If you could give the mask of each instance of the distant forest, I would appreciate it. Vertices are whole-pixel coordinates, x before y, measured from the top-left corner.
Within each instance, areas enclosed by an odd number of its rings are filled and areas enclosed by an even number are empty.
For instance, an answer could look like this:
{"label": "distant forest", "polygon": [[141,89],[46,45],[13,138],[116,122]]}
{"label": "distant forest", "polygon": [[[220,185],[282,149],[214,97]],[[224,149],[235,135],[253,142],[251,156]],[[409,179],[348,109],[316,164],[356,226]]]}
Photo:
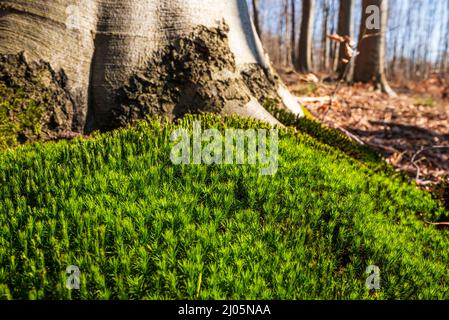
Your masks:
{"label": "distant forest", "polygon": [[[449,0],[396,0],[389,3],[389,12],[386,53],[386,71],[388,78],[396,80],[421,80],[427,78],[431,72],[444,73],[449,73]],[[316,72],[327,72],[336,70],[338,66],[338,48],[340,44],[329,39],[328,35],[338,34],[339,12],[340,0],[315,0],[311,1],[293,0],[249,0],[254,20],[260,33],[264,46],[274,63],[281,66],[290,66],[297,55],[302,22],[305,13],[303,9],[304,3],[313,3],[311,20],[313,26],[312,59],[312,70]],[[356,43],[359,35],[362,8],[362,0],[353,0],[354,11],[352,20],[353,36]]]}

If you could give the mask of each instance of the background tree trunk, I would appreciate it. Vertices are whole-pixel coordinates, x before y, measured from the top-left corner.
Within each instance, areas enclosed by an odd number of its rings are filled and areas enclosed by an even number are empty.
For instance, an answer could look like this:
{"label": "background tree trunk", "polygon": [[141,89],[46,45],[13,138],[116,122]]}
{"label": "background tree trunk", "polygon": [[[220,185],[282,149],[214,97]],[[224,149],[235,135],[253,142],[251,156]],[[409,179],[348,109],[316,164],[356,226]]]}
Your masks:
{"label": "background tree trunk", "polygon": [[291,60],[293,65],[297,64],[296,63],[296,14],[296,0],[290,0],[291,4],[291,53]]}
{"label": "background tree trunk", "polygon": [[[388,0],[363,0],[362,11],[363,9],[360,31],[359,48],[360,54],[357,56],[354,77],[354,81],[367,83],[371,82],[384,92],[393,97],[395,94],[388,84],[385,73],[385,34],[387,29],[388,19]],[[369,16],[366,12],[368,7],[368,6],[374,5],[380,8],[380,30],[372,29],[371,30],[366,27],[366,21]]]}
{"label": "background tree trunk", "polygon": [[[338,29],[337,33],[341,36],[347,36],[354,40],[354,23],[353,18],[354,4],[354,0],[340,0],[339,14]],[[347,49],[345,43],[340,43],[339,55],[337,71],[339,80],[343,79],[348,82],[351,82],[353,77],[353,66],[351,63],[348,67],[348,63],[343,60],[350,61],[351,56],[347,54]]]}
{"label": "background tree trunk", "polygon": [[322,32],[321,41],[322,53],[321,66],[321,70],[326,70],[326,72],[329,68],[330,57],[329,54],[330,54],[329,45],[330,44],[328,36],[329,34],[329,24],[330,8],[328,0],[324,0],[323,3],[323,16],[324,14],[323,21]]}
{"label": "background tree trunk", "polygon": [[285,62],[286,66],[291,66],[292,64],[292,49],[290,35],[291,37],[291,24],[290,17],[291,19],[290,12],[290,5],[289,0],[284,0],[284,14],[285,27],[284,32],[285,52]]}
{"label": "background tree trunk", "polygon": [[300,35],[299,45],[298,60],[296,67],[298,71],[303,73],[310,72],[312,68],[312,53],[313,31],[314,20],[315,4],[315,0],[303,0],[303,8]]}
{"label": "background tree trunk", "polygon": [[[66,0],[43,1],[35,0],[0,0],[0,54],[16,54],[24,51],[28,60],[35,61],[44,60],[57,72],[64,71],[68,89],[75,103],[76,122],[74,126],[77,131],[109,128],[114,116],[112,111],[120,103],[116,100],[119,91],[128,84],[135,75],[145,69],[160,52],[166,52],[175,41],[192,33],[195,27],[200,25],[209,28],[226,28],[216,21],[225,21],[228,29],[228,48],[235,58],[230,65],[235,65],[235,69],[227,69],[211,77],[219,79],[225,83],[243,82],[241,71],[255,65],[264,70],[265,80],[273,78],[270,63],[266,57],[250,17],[248,6],[245,0],[229,0],[225,1],[207,0],[118,0],[110,1],[102,0],[77,2]],[[223,114],[236,114],[246,117],[251,117],[273,123],[279,123],[260,105],[264,102],[256,98],[252,88],[243,88],[245,92],[250,92],[250,102],[240,105],[233,97],[224,99],[222,110]],[[303,116],[302,110],[280,81],[276,80],[276,90],[279,98],[290,111]],[[201,55],[208,50],[198,45],[195,49]],[[213,99],[213,87],[204,99]],[[228,95],[237,95],[237,89],[227,90]],[[163,98],[166,88],[162,87],[158,94]],[[185,99],[192,92],[183,92]],[[206,83],[202,92],[208,88]]]}

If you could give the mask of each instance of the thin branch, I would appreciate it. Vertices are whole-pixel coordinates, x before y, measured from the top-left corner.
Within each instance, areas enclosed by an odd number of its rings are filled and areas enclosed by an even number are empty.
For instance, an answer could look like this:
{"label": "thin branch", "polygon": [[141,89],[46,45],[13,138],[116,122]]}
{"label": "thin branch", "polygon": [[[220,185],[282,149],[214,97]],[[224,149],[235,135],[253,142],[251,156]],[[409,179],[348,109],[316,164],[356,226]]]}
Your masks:
{"label": "thin branch", "polygon": [[415,153],[411,159],[411,162],[413,166],[415,166],[417,172],[416,176],[416,180],[420,180],[420,175],[421,177],[420,170],[420,169],[417,163],[427,158],[425,158],[425,157],[418,160],[416,160],[417,156],[424,152],[437,149],[449,149],[449,146],[445,146],[441,145],[440,146],[436,146],[425,148],[422,145],[419,151]]}
{"label": "thin branch", "polygon": [[340,89],[342,84],[345,82],[351,66],[355,63],[356,58],[360,53],[360,48],[361,44],[365,38],[366,34],[366,29],[364,29],[359,42],[354,50],[353,55],[352,55],[350,60],[346,65],[342,78],[338,81],[336,87],[331,96],[329,107],[326,111],[321,118],[321,121],[323,121],[333,106],[333,102],[334,102],[338,92]]}
{"label": "thin branch", "polygon": [[337,130],[341,131],[343,133],[353,140],[354,140],[361,145],[365,145],[365,142],[360,139],[359,137],[345,129],[341,127],[337,127]]}

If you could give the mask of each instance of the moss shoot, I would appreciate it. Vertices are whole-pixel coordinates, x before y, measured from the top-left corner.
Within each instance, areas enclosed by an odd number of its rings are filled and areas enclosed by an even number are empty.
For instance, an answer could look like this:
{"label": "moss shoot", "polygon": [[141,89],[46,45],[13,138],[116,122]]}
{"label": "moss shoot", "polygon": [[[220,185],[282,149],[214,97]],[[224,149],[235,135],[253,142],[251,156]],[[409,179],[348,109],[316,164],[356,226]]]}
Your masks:
{"label": "moss shoot", "polygon": [[[269,128],[265,123],[207,115],[197,118],[185,117],[176,125],[158,120],[138,123],[136,127],[118,130],[86,140],[31,145],[0,154],[0,298],[33,299],[449,299],[447,266],[449,262],[448,233],[423,222],[421,217],[434,222],[446,213],[439,203],[413,185],[380,171],[376,172],[337,149],[329,147],[307,134],[289,129],[281,129],[279,144],[279,169],[275,176],[261,176],[257,166],[248,165],[174,166],[170,160],[170,134],[180,126],[191,130],[193,120],[199,120],[209,128]],[[374,264],[381,269],[381,289],[374,291],[366,289],[366,267]],[[80,291],[70,291],[65,288],[67,277],[65,271],[68,265],[76,265],[81,270]]]}

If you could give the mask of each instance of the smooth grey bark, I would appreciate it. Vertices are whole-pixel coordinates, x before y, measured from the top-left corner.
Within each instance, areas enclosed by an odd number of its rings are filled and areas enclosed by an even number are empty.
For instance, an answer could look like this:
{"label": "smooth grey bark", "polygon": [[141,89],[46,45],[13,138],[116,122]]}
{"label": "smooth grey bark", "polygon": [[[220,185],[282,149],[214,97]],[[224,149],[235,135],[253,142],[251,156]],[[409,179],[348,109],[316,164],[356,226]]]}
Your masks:
{"label": "smooth grey bark", "polygon": [[0,0],[0,54],[16,54],[23,51],[27,59],[31,61],[43,60],[51,64],[54,70],[64,70],[65,74],[69,77],[68,86],[75,104],[75,112],[80,127],[84,124],[87,113],[88,89],[91,61],[94,49],[92,32],[96,27],[96,17],[93,13],[97,11],[97,4],[93,1],[88,1],[75,13],[77,17],[69,18],[72,1],[61,0],[45,1],[21,0]]}
{"label": "smooth grey bark", "polygon": [[312,52],[313,30],[314,21],[315,5],[315,0],[303,0],[302,17],[300,32],[298,59],[296,67],[298,71],[303,73],[310,72],[312,67]]}
{"label": "smooth grey bark", "polygon": [[[346,36],[351,38],[349,39],[354,39],[354,0],[340,0],[338,27],[337,34],[344,37]],[[352,81],[354,69],[352,64],[345,63],[343,60],[350,61],[352,57],[347,54],[346,43],[340,43],[339,56],[337,71],[339,80],[344,80],[348,82]]]}
{"label": "smooth grey bark", "polygon": [[[145,67],[146,62],[152,59],[157,51],[164,48],[175,39],[187,34],[196,26],[216,27],[224,20],[229,27],[229,45],[238,68],[251,64],[257,64],[270,71],[271,66],[264,52],[251,20],[246,0],[54,0],[50,1],[32,0],[0,0],[0,54],[16,54],[24,51],[28,59],[35,61],[43,60],[49,63],[54,70],[63,70],[67,77],[68,88],[75,102],[77,118],[80,125],[91,126],[107,126],[117,90],[127,84],[132,75]],[[226,112],[269,122],[274,124],[279,123],[261,106],[261,102],[253,100],[245,106],[229,107]],[[280,82],[279,95],[284,104],[293,112],[303,116],[301,108]],[[236,77],[238,74],[227,74],[218,77]]]}
{"label": "smooth grey bark", "polygon": [[[358,49],[360,53],[357,57],[354,74],[354,81],[367,83],[371,82],[381,90],[391,96],[396,96],[395,92],[390,87],[387,81],[385,73],[385,65],[386,35],[388,20],[388,0],[363,0],[360,36]],[[380,30],[372,29],[368,29],[366,26],[366,22],[369,16],[367,13],[367,8],[372,5],[377,6],[380,10]]]}
{"label": "smooth grey bark", "polygon": [[256,31],[259,37],[262,37],[260,21],[259,2],[259,0],[252,0],[252,4],[254,21]]}

